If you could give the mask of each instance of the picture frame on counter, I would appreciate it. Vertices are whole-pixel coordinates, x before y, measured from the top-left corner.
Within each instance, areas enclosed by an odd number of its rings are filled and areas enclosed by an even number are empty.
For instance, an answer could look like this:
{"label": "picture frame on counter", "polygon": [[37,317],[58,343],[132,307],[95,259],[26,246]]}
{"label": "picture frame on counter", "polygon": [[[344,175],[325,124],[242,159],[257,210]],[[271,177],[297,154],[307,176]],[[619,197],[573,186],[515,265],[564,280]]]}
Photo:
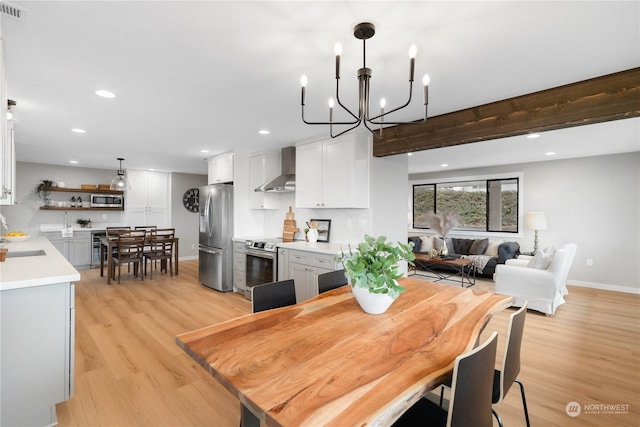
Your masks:
{"label": "picture frame on counter", "polygon": [[318,235],[318,242],[329,242],[330,232],[331,220],[327,219],[311,219],[310,222],[317,222],[318,226],[317,225]]}

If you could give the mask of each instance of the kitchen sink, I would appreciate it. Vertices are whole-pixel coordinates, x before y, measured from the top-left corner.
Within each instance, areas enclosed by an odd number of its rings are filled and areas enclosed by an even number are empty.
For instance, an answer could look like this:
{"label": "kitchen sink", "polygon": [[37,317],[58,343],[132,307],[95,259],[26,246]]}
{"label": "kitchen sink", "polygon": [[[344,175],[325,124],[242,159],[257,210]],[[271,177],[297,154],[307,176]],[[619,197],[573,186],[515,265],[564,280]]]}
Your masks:
{"label": "kitchen sink", "polygon": [[15,251],[8,251],[6,255],[7,258],[22,257],[42,256],[46,255],[46,253],[43,249],[39,249],[37,250]]}

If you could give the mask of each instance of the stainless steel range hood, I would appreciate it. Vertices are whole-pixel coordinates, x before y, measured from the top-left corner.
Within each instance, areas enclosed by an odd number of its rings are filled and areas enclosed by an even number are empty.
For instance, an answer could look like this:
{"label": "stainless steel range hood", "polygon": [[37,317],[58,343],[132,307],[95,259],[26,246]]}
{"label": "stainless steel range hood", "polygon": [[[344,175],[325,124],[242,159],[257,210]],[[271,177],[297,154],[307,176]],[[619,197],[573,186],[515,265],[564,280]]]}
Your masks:
{"label": "stainless steel range hood", "polygon": [[256,192],[290,192],[295,191],[295,173],[296,163],[295,159],[296,155],[295,146],[283,148],[281,152],[282,159],[281,160],[281,175],[255,189]]}

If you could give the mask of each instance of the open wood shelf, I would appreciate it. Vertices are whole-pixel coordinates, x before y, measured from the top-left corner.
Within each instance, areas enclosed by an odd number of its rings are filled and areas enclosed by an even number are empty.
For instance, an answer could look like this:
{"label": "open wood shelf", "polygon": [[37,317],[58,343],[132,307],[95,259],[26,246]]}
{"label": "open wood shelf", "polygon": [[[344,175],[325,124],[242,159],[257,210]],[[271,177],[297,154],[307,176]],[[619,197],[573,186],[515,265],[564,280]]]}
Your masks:
{"label": "open wood shelf", "polygon": [[48,207],[42,206],[41,205],[40,210],[56,210],[60,211],[81,210],[95,210],[118,211],[124,211],[124,207],[111,207],[113,208],[105,207],[66,207],[52,206]]}
{"label": "open wood shelf", "polygon": [[106,194],[117,194],[119,195],[124,193],[123,191],[106,189],[107,190],[99,189],[88,189],[76,188],[58,187],[54,187],[50,190],[53,192],[74,192],[83,193]]}

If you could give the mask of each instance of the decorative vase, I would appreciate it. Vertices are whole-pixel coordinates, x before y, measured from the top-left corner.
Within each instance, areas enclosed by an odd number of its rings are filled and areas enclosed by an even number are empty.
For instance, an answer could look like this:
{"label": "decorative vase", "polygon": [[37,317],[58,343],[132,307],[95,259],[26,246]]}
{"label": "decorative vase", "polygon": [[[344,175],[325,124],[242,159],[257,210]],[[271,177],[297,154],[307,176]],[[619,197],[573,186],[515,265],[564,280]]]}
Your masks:
{"label": "decorative vase", "polygon": [[369,292],[368,288],[364,288],[357,285],[351,287],[351,280],[349,277],[349,284],[356,300],[357,300],[364,312],[371,314],[382,314],[388,309],[395,300],[395,299],[385,294],[375,294]]}
{"label": "decorative vase", "polygon": [[318,233],[317,229],[309,229],[309,231],[307,233],[307,238],[309,242],[317,242],[318,238]]}
{"label": "decorative vase", "polygon": [[448,248],[446,243],[446,239],[447,238],[443,237],[441,238],[442,242],[440,250],[440,254],[443,258],[444,257],[448,256]]}

